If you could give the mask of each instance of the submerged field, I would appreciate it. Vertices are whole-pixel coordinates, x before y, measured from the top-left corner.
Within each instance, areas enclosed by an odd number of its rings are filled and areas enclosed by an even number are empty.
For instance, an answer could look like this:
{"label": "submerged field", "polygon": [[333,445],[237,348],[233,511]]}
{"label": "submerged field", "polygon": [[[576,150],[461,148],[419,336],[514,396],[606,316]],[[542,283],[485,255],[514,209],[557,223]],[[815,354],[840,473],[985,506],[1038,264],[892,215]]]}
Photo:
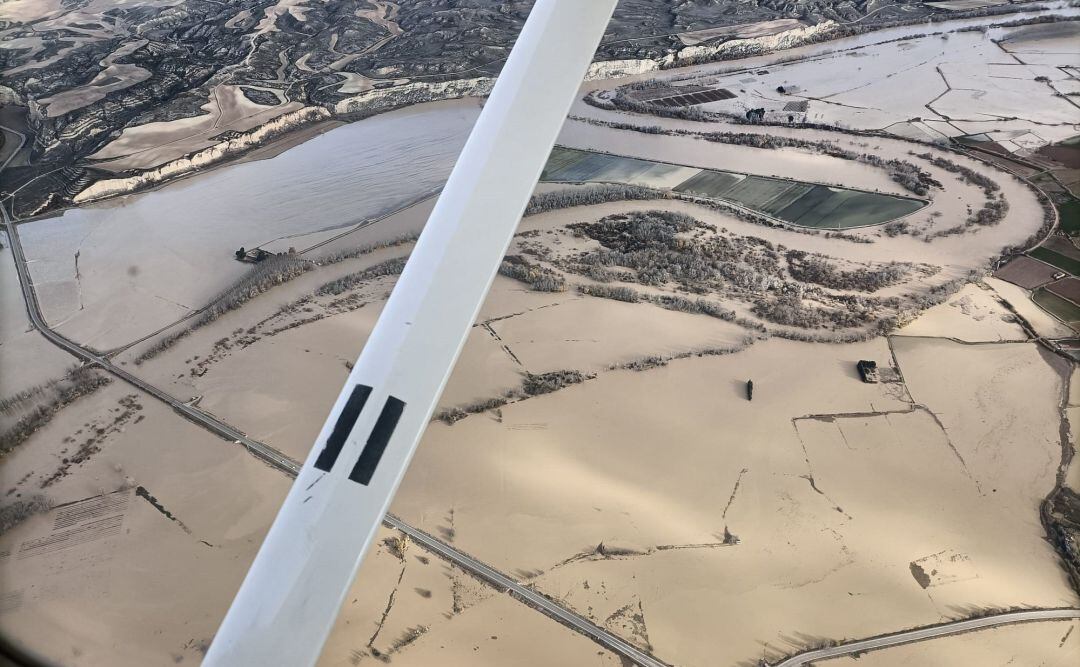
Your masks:
{"label": "submerged field", "polygon": [[[1029,248],[1048,214],[1027,182],[970,156],[896,137],[859,135],[837,130],[647,117],[577,102],[489,293],[391,511],[671,665],[753,667],[808,648],[1015,607],[1078,607],[1080,600],[1040,517],[1040,506],[1061,479],[1076,483],[1078,467],[1068,467],[1080,405],[1075,364],[1049,348],[1071,330],[1029,301],[1032,287],[1055,308],[1077,288],[1049,265],[1021,254],[1001,272],[1026,288],[984,276],[1005,250]],[[108,350],[113,363],[296,460],[304,458],[376,321],[434,201],[424,194],[441,184],[478,110],[474,102],[422,106],[358,122],[265,161],[231,167],[143,195],[19,225],[47,321],[79,344]],[[118,380],[77,397],[20,440],[10,424],[38,405],[39,394],[15,395],[64,371],[71,362],[28,328],[10,261],[0,267],[0,430],[9,446],[0,460],[2,508],[41,495],[47,507],[0,534],[0,626],[50,658],[92,667],[197,664],[289,486],[289,478]],[[625,665],[617,655],[384,527],[347,596],[319,667],[466,665]],[[919,106],[879,115],[844,107],[881,91],[856,87],[875,72],[851,69],[851,82],[825,79],[837,59],[875,67],[971,45],[975,34],[869,48],[866,55],[836,55],[832,43],[806,48],[824,59],[781,66],[778,55],[665,72],[668,76],[707,77],[766,95],[793,72],[806,80],[805,97],[844,87],[821,120],[856,117],[869,126]],[[857,656],[869,665],[1074,663],[1080,651],[1074,624],[1034,623]],[[295,254],[252,267],[231,259],[238,245]],[[862,382],[856,364],[876,361],[882,382]],[[1012,109],[1009,99],[984,101],[988,113]],[[1043,45],[1013,41],[1014,53],[1046,51]],[[1073,250],[1054,242],[1043,247],[1066,261]],[[943,102],[968,106],[976,96],[948,95]],[[942,76],[982,77],[947,66]]]}
{"label": "submerged field", "polygon": [[925,202],[911,198],[796,181],[684,166],[556,146],[541,177],[546,182],[589,182],[620,183],[672,190],[676,192],[730,202],[790,224],[807,228],[842,229],[879,225],[910,215],[924,206]]}

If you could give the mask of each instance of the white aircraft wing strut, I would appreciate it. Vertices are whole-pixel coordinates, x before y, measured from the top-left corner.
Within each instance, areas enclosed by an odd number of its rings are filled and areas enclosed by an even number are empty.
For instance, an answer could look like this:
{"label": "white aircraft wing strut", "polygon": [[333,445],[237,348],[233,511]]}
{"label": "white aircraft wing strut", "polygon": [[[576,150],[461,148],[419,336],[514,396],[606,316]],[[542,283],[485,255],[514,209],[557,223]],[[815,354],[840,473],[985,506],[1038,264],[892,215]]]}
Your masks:
{"label": "white aircraft wing strut", "polygon": [[203,662],[210,667],[314,666],[363,557],[380,525],[484,300],[612,12],[617,0],[537,0],[396,286],[228,612]]}

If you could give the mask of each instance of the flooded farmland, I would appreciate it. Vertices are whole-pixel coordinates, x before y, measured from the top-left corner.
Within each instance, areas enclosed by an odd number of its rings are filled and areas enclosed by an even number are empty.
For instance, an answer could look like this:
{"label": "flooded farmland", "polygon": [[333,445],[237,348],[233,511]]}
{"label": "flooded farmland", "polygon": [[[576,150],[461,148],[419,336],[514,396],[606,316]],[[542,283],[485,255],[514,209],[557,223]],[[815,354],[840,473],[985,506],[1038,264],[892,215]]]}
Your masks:
{"label": "flooded farmland", "polygon": [[923,207],[925,202],[912,198],[797,181],[715,170],[700,169],[614,155],[557,147],[553,152],[542,178],[546,182],[596,182],[617,183],[664,189],[726,202],[763,214],[773,219],[803,227],[838,229],[878,225],[909,215]]}
{"label": "flooded farmland", "polygon": [[[238,246],[253,247],[280,238],[347,226],[403,206],[430,193],[445,181],[479,112],[479,103],[474,100],[423,105],[343,126],[270,159],[235,165],[109,204],[65,211],[62,216],[23,225],[20,231],[48,320],[66,332],[108,349],[174,321],[200,306],[248,269],[231,258]],[[129,293],[124,301],[114,298],[118,289]]]}

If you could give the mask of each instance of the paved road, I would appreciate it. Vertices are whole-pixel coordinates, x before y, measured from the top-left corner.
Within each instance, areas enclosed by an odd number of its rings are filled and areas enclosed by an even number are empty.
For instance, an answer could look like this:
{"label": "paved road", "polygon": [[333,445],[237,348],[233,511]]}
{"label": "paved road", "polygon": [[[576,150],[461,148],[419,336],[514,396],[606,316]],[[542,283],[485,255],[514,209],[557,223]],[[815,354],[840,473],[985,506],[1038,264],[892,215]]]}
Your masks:
{"label": "paved road", "polygon": [[[53,330],[45,323],[29,275],[16,226],[12,224],[4,207],[0,205],[0,214],[8,232],[30,321],[48,340],[74,356],[95,365],[168,405],[183,416],[222,437],[243,445],[256,456],[290,476],[295,476],[301,468],[300,464],[269,446],[248,437],[231,426],[202,411],[187,404],[120,368],[102,356],[84,348]],[[622,639],[467,554],[388,514],[385,519],[385,524],[404,533],[428,550],[508,593],[514,598],[594,640],[601,645],[643,667],[666,667],[665,663],[638,649]],[[800,667],[815,661],[1012,623],[1080,618],[1080,610],[1067,609],[1014,612],[903,632],[806,652],[787,659],[773,667]]]}
{"label": "paved road", "polygon": [[384,523],[403,532],[429,550],[462,567],[500,589],[509,592],[511,596],[587,636],[603,646],[643,667],[665,667],[665,663],[640,650],[623,640],[529,588],[520,584],[498,571],[419,530],[404,523],[389,513]]}
{"label": "paved road", "polygon": [[[292,477],[298,474],[301,464],[263,443],[253,440],[234,428],[210,415],[187,404],[120,368],[102,356],[84,348],[53,330],[45,323],[31,281],[16,227],[9,219],[5,208],[0,204],[0,213],[9,235],[22,290],[32,324],[50,341],[74,356],[101,368],[142,391],[167,404],[180,414],[216,434],[245,446],[259,458]],[[606,648],[643,667],[667,667],[664,663],[634,647],[622,639],[517,582],[491,567],[391,515],[386,515],[385,524],[404,533],[430,551],[510,594],[517,599],[587,636]]]}
{"label": "paved road", "polygon": [[9,237],[24,299],[27,305],[27,312],[34,327],[54,344],[76,357],[98,366],[122,380],[167,404],[180,414],[222,437],[245,445],[252,453],[278,468],[296,473],[300,465],[266,445],[251,439],[241,432],[208,414],[185,403],[113,364],[106,358],[82,347],[48,327],[41,315],[35,291],[32,285],[16,226],[10,222],[6,209],[0,207]]}
{"label": "paved road", "polygon": [[874,638],[846,643],[831,647],[809,651],[793,656],[771,666],[774,667],[801,667],[817,661],[916,642],[998,626],[1025,622],[1076,619],[1080,619],[1080,609],[1052,609],[1008,612],[980,618],[958,621],[936,626],[895,633]]}

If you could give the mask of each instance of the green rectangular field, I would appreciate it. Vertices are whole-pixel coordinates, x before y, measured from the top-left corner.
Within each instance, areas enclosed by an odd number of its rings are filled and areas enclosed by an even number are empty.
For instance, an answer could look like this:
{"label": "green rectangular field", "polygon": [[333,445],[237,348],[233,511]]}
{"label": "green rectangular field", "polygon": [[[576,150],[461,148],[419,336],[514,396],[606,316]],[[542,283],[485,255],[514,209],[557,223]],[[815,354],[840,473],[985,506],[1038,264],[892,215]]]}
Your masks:
{"label": "green rectangular field", "polygon": [[666,178],[682,169],[678,166],[631,158],[556,147],[541,177],[544,181],[585,182],[597,182],[638,184],[650,186],[657,182],[663,182]]}
{"label": "green rectangular field", "polygon": [[879,224],[905,216],[921,208],[923,204],[917,200],[863,192],[851,192],[820,227],[841,229]]}
{"label": "green rectangular field", "polygon": [[1041,245],[1049,250],[1073,260],[1080,261],[1080,250],[1065,236],[1055,234],[1046,239]]}
{"label": "green rectangular field", "polygon": [[1059,214],[1061,229],[1071,236],[1080,235],[1080,199],[1072,198],[1063,204],[1057,206]]}
{"label": "green rectangular field", "polygon": [[722,197],[732,187],[740,182],[741,177],[730,173],[710,170],[703,170],[702,172],[679,185],[673,189],[678,192],[685,192],[708,197]]}
{"label": "green rectangular field", "polygon": [[555,147],[541,178],[546,181],[626,183],[673,190],[733,203],[798,226],[814,228],[841,229],[881,224],[909,214],[925,205],[922,201],[905,197],[875,193],[770,177],[747,175],[716,170],[708,170],[569,148]]}
{"label": "green rectangular field", "polygon": [[541,175],[541,180],[548,180],[552,174],[581,160],[583,156],[582,151],[556,146],[552,151]]}
{"label": "green rectangular field", "polygon": [[800,191],[804,194],[811,189],[808,185],[798,183],[754,176],[748,176],[733,187],[723,197],[758,211],[768,211],[768,205],[777,199],[794,190]]}
{"label": "green rectangular field", "polygon": [[763,210],[770,215],[775,217],[779,217],[779,212],[782,211],[811,192],[816,186],[804,183],[792,183],[790,187],[775,197],[763,207]]}
{"label": "green rectangular field", "polygon": [[1032,300],[1041,307],[1048,312],[1064,322],[1069,323],[1080,323],[1080,307],[1075,304],[1048,291],[1044,288],[1038,288],[1033,292]]}
{"label": "green rectangular field", "polygon": [[1043,246],[1040,246],[1028,252],[1030,256],[1059,268],[1073,275],[1080,275],[1080,261],[1065,256],[1049,249]]}
{"label": "green rectangular field", "polygon": [[804,195],[776,213],[776,217],[791,222],[805,226],[811,226],[801,222],[802,218],[832,197],[832,190],[825,186],[815,185]]}

